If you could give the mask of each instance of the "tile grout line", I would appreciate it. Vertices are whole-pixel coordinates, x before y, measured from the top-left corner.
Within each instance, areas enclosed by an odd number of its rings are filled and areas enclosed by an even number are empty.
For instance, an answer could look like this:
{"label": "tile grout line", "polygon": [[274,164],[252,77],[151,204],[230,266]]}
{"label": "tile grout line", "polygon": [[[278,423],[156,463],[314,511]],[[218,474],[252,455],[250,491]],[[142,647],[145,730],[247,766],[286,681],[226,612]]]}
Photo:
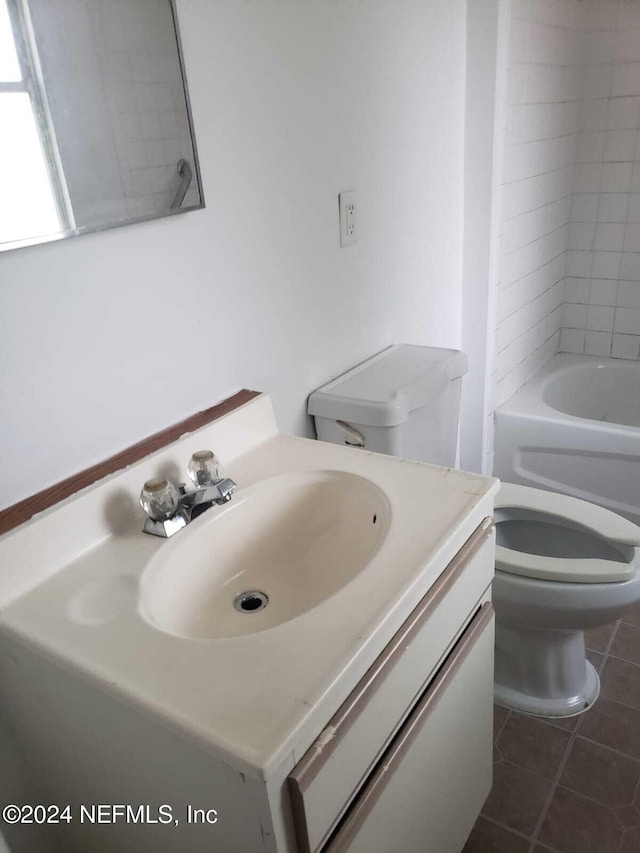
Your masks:
{"label": "tile grout line", "polygon": [[[631,827],[625,826],[617,815],[615,815],[622,826],[622,833],[618,848],[616,853],[623,853],[623,848],[625,844],[625,837],[628,829],[633,828]],[[640,778],[639,778],[634,791],[632,806],[633,808],[636,801],[640,787]]]}
{"label": "tile grout line", "polygon": [[531,838],[531,851],[533,850],[538,840],[540,832],[548,813],[552,800],[559,785],[559,781],[561,777],[569,757],[569,755],[576,738],[578,729],[581,721],[579,721],[570,733],[570,736],[562,756],[556,773],[552,781],[550,789],[540,814]]}
{"label": "tile grout line", "polygon": [[526,835],[521,831],[513,828],[502,822],[492,817],[482,814],[481,817],[486,821],[502,829],[506,832],[526,842],[530,843],[530,837]]}
{"label": "tile grout line", "polygon": [[[616,748],[600,742],[584,734],[580,734],[580,737],[585,741],[613,754],[630,760],[636,763],[640,763],[640,758],[637,758]],[[588,799],[592,799],[576,790],[575,792]],[[574,789],[568,788],[570,790]]]}
{"label": "tile grout line", "polygon": [[[505,727],[512,715],[513,711],[510,709],[503,708],[508,712],[506,716],[498,731],[496,733],[494,730],[494,737],[493,742],[497,749],[497,742]],[[501,708],[504,706],[496,706]]]}

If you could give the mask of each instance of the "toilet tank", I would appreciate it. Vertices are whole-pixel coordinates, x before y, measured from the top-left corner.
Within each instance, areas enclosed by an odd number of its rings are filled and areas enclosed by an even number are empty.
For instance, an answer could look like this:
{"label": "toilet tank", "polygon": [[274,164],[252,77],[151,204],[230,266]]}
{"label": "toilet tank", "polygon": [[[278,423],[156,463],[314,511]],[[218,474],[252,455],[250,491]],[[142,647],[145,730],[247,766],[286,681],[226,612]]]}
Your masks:
{"label": "toilet tank", "polygon": [[318,439],[450,467],[455,465],[459,422],[461,381],[467,369],[467,359],[462,351],[405,344],[397,344],[385,350],[314,392],[309,396],[308,413],[314,416]]}

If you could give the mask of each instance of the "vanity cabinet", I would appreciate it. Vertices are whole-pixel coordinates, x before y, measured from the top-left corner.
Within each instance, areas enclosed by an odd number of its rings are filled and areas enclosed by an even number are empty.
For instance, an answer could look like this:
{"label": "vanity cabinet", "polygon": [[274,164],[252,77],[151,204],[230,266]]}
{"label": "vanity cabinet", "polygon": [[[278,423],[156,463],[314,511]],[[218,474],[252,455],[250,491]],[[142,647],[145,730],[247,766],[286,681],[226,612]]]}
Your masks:
{"label": "vanity cabinet", "polygon": [[401,839],[405,853],[459,853],[492,785],[493,609],[487,592],[493,574],[494,538],[492,522],[488,518],[475,532],[398,631],[289,776],[288,782],[298,850],[302,853],[390,853]]}
{"label": "vanity cabinet", "polygon": [[[0,704],[34,777],[28,791],[6,789],[7,802],[51,804],[69,810],[70,820],[41,827],[45,844],[33,852],[98,853],[330,853],[459,853],[490,789],[492,765],[493,618],[489,593],[494,570],[493,498],[499,483],[474,474],[279,434],[269,397],[262,395],[51,508],[0,539],[0,563],[6,568],[0,596]],[[141,484],[159,472],[179,469],[192,452],[213,447],[240,488],[227,510],[198,520],[171,543],[144,535],[135,508]],[[288,544],[316,552],[315,571],[303,577],[295,559],[276,565],[289,585],[271,587],[267,623],[247,621],[203,638],[184,633],[172,622],[162,629],[146,610],[157,552],[171,550],[176,583],[165,597],[169,612],[179,618],[186,598],[202,605],[211,626],[220,601],[232,612],[236,594],[271,583],[262,558],[270,536],[289,560]],[[225,517],[238,511],[239,550],[255,558],[255,576],[240,573],[239,588],[220,583]],[[377,534],[366,539],[364,564],[358,567],[361,528],[354,523],[355,514]],[[329,476],[343,485],[329,492],[315,488]],[[333,572],[334,592],[312,582]],[[314,521],[311,541],[300,531],[300,519]],[[203,554],[202,574],[181,570],[182,564],[194,566]],[[204,543],[197,530],[210,522],[212,537]],[[289,597],[304,605],[295,613],[288,610]],[[346,482],[360,484],[355,492],[342,488]]]}

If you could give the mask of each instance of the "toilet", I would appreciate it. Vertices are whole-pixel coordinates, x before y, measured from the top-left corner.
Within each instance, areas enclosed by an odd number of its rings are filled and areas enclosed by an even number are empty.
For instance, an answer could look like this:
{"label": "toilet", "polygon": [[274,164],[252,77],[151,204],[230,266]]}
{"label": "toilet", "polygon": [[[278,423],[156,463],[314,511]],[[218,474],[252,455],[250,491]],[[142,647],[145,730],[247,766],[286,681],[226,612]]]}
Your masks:
{"label": "toilet", "polygon": [[[496,618],[495,702],[531,714],[554,717],[574,716],[587,710],[600,694],[599,676],[585,654],[584,631],[616,620],[640,599],[640,527],[606,509],[569,496],[513,484],[502,484],[495,503],[496,544],[496,569],[492,595]],[[454,466],[459,422],[461,380],[468,364],[461,351],[401,344],[385,350],[310,395],[307,411],[314,416],[318,439],[446,466]]]}
{"label": "toilet", "polygon": [[496,546],[496,568],[492,595],[496,617],[495,699],[498,704],[532,714],[554,717],[572,716],[588,709],[599,696],[599,675],[585,656],[584,631],[613,622],[640,599],[640,528],[630,521],[604,508],[569,496],[513,484],[503,484],[495,500]]}

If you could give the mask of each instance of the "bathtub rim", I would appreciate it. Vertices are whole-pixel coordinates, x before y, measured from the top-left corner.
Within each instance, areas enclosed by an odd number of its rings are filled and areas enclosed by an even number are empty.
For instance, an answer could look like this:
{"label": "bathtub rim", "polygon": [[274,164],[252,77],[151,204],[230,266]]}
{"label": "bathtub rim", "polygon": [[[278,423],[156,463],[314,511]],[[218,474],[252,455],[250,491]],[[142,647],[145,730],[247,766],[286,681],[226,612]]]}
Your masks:
{"label": "bathtub rim", "polygon": [[567,371],[573,367],[588,364],[599,364],[617,367],[628,367],[640,371],[640,362],[567,353],[559,353],[554,356],[529,380],[507,400],[495,409],[495,418],[504,415],[516,418],[521,417],[559,424],[569,422],[582,428],[600,432],[605,431],[611,434],[640,436],[640,426],[629,425],[581,417],[564,412],[546,403],[543,397],[544,388],[556,374]]}

